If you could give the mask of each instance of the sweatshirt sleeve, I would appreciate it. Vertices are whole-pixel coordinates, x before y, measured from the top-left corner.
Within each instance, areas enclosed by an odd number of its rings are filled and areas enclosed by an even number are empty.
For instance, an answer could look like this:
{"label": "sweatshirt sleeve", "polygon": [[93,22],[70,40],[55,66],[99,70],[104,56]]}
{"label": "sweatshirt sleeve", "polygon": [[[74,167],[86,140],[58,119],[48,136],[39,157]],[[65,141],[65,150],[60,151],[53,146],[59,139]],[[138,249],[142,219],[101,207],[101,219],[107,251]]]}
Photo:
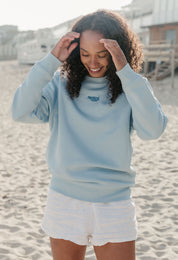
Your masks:
{"label": "sweatshirt sleeve", "polygon": [[138,136],[142,139],[155,139],[159,137],[163,132],[167,124],[168,120],[162,109],[160,104],[156,98],[148,81],[148,80],[132,70],[129,64],[126,64],[121,70],[116,72],[120,79],[122,83],[122,87],[128,101],[131,107],[132,113],[132,126],[136,131]]}
{"label": "sweatshirt sleeve", "polygon": [[53,78],[54,74],[61,63],[53,54],[49,53],[48,55],[34,65],[21,86],[16,90],[11,107],[11,112],[13,120],[28,123],[35,123],[48,122],[51,103],[53,98],[54,93],[55,77]]}

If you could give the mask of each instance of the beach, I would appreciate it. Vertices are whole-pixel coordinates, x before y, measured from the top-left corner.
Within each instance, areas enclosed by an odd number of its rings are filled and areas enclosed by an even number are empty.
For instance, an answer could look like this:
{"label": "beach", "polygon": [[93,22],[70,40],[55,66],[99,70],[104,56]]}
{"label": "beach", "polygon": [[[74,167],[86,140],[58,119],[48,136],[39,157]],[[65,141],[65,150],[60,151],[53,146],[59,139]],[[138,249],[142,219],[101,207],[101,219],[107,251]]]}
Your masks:
{"label": "beach", "polygon": [[[14,122],[11,117],[10,109],[16,88],[22,83],[31,67],[28,65],[19,65],[17,61],[0,61],[0,175],[0,260],[48,260],[52,259],[50,246],[48,237],[41,229],[41,222],[45,207],[47,194],[49,188],[50,176],[45,158],[46,150],[49,138],[49,128],[48,124],[26,124]],[[157,140],[143,141],[134,133],[132,137],[133,145],[133,164],[137,173],[135,186],[132,190],[132,196],[135,202],[138,222],[138,238],[136,242],[136,260],[174,260],[178,259],[178,157],[178,73],[176,73],[174,88],[171,88],[171,79],[168,77],[161,81],[150,81],[156,97],[158,98],[169,121],[166,129],[162,136]],[[86,259],[91,260],[96,259],[93,252],[92,246],[87,247]]]}

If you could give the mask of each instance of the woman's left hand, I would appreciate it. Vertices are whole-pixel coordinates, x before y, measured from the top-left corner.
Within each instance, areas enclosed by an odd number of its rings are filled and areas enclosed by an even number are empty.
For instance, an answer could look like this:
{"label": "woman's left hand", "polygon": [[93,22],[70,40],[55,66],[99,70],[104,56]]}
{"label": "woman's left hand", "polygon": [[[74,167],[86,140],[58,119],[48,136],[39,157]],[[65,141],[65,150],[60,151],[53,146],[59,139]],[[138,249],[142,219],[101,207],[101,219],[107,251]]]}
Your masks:
{"label": "woman's left hand", "polygon": [[105,48],[108,50],[112,57],[112,59],[115,65],[117,71],[121,70],[127,63],[126,57],[125,56],[122,50],[116,40],[106,39],[100,39],[100,43],[103,43]]}

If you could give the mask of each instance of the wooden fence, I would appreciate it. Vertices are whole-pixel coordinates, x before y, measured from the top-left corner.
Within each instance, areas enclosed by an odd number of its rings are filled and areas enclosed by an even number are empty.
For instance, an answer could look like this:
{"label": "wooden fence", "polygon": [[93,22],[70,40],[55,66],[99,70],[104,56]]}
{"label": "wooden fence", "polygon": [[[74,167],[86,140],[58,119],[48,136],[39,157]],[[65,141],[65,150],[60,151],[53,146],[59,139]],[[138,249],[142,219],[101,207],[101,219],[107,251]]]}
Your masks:
{"label": "wooden fence", "polygon": [[[171,75],[171,86],[174,87],[174,78],[175,70],[178,66],[178,45],[172,44],[167,44],[163,42],[158,44],[156,42],[144,47],[144,75],[149,78],[153,78],[156,80],[160,80],[168,76],[169,75]],[[150,72],[149,71],[149,63],[154,61],[156,65],[154,70]]]}

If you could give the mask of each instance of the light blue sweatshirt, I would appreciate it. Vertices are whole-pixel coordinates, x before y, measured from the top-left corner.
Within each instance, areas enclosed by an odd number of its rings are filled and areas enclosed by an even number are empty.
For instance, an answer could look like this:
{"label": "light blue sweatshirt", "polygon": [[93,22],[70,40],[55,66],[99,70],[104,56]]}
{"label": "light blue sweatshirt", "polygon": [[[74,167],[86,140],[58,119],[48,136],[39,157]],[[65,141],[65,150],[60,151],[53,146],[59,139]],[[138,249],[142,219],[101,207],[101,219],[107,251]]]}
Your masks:
{"label": "light blue sweatshirt", "polygon": [[82,84],[79,97],[71,100],[66,90],[66,79],[61,79],[59,71],[56,72],[61,63],[56,57],[49,53],[46,57],[34,65],[21,86],[16,90],[11,108],[12,114],[12,118],[17,121],[28,123],[41,123],[49,122],[50,130],[51,134],[47,150],[46,157],[50,173],[52,174],[50,188],[67,196],[81,200],[96,202],[106,202],[130,199],[130,189],[135,183],[135,172],[131,164],[132,152],[132,148],[130,136],[133,128],[135,129],[139,137],[146,140],[158,138],[163,132],[167,123],[167,118],[161,108],[160,104],[154,95],[147,79],[133,71],[128,64],[121,70],[116,73],[121,80],[124,93],[119,96],[114,104],[110,104],[110,100],[107,98],[108,82],[106,77],[100,78],[94,78],[86,76]]}

